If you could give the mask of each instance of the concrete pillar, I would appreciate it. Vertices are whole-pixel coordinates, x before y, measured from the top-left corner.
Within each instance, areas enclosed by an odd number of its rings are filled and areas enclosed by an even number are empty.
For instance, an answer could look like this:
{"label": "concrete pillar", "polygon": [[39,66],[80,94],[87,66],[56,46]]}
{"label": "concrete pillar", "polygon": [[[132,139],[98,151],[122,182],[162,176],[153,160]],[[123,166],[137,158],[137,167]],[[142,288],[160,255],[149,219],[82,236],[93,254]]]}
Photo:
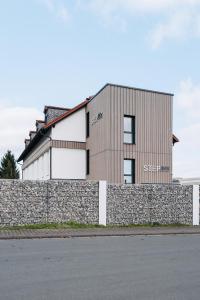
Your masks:
{"label": "concrete pillar", "polygon": [[106,213],[107,191],[107,185],[106,181],[99,181],[99,225],[105,225],[106,227]]}
{"label": "concrete pillar", "polygon": [[199,185],[193,185],[193,225],[199,225]]}

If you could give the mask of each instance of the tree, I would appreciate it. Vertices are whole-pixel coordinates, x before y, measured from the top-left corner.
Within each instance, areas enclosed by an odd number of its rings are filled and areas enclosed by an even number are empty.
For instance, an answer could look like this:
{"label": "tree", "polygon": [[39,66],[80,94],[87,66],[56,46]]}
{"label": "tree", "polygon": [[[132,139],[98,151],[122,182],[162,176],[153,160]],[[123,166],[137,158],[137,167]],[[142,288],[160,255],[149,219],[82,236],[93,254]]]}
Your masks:
{"label": "tree", "polygon": [[17,167],[16,161],[14,156],[9,149],[6,154],[3,157],[1,161],[0,168],[0,178],[9,179],[18,179],[19,177],[19,171]]}

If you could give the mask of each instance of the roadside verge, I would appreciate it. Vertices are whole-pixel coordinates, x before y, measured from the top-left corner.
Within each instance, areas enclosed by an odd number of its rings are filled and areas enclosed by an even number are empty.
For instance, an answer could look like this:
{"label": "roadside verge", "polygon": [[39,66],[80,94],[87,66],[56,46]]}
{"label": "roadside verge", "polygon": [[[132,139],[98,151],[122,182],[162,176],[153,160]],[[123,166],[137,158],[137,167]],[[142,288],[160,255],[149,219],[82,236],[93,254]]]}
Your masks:
{"label": "roadside verge", "polygon": [[200,234],[200,226],[189,226],[183,227],[185,226],[171,227],[144,227],[116,227],[94,228],[73,228],[65,229],[67,228],[59,229],[25,229],[11,230],[7,229],[3,230],[0,230],[0,240],[17,239],[32,239],[53,238],[66,238],[85,237],[89,237],[122,236],[126,236],[149,235],[169,235],[192,234]]}

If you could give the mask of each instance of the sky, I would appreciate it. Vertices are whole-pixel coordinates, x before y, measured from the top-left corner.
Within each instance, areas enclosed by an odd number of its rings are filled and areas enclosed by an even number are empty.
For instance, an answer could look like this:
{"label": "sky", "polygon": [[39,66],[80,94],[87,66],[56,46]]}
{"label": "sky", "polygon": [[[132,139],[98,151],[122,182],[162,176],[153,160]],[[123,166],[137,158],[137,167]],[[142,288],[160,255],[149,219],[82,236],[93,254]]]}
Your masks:
{"label": "sky", "polygon": [[12,150],[17,158],[24,147],[24,138],[28,136],[29,130],[34,130],[35,120],[43,118],[43,111],[44,105],[50,105],[72,107],[82,101],[87,97],[94,94],[107,82],[167,92],[174,93],[173,131],[180,140],[173,150],[173,176],[178,177],[200,177],[200,37],[200,0],[28,0],[0,0],[0,157],[8,149]]}

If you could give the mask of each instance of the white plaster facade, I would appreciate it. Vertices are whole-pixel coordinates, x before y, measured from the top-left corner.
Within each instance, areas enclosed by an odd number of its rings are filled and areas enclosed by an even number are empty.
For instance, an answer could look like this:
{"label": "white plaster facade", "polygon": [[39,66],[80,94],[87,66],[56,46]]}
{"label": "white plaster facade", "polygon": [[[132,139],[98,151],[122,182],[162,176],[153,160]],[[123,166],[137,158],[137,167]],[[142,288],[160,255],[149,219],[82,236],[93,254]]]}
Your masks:
{"label": "white plaster facade", "polygon": [[23,179],[28,180],[45,180],[50,179],[50,162],[49,157],[50,159],[50,155],[49,151],[47,151],[39,157],[33,162],[23,169]]}
{"label": "white plaster facade", "polygon": [[30,152],[24,160],[22,169],[23,171],[23,180],[37,180],[60,179],[86,179],[86,151],[83,149],[73,149],[59,148],[51,146],[51,141],[55,141],[78,142],[84,143],[86,141],[86,137],[85,126],[82,125],[85,124],[85,108],[82,108],[68,117],[60,121],[52,127],[44,137],[40,143]]}
{"label": "white plaster facade", "polygon": [[52,178],[55,179],[85,179],[86,177],[86,173],[85,150],[77,149],[65,149],[53,148],[52,151]]}
{"label": "white plaster facade", "polygon": [[57,140],[74,141],[81,142],[85,142],[86,140],[85,121],[85,108],[83,108],[65,119],[56,124],[54,128],[52,128],[52,132],[51,135],[52,139]]}

